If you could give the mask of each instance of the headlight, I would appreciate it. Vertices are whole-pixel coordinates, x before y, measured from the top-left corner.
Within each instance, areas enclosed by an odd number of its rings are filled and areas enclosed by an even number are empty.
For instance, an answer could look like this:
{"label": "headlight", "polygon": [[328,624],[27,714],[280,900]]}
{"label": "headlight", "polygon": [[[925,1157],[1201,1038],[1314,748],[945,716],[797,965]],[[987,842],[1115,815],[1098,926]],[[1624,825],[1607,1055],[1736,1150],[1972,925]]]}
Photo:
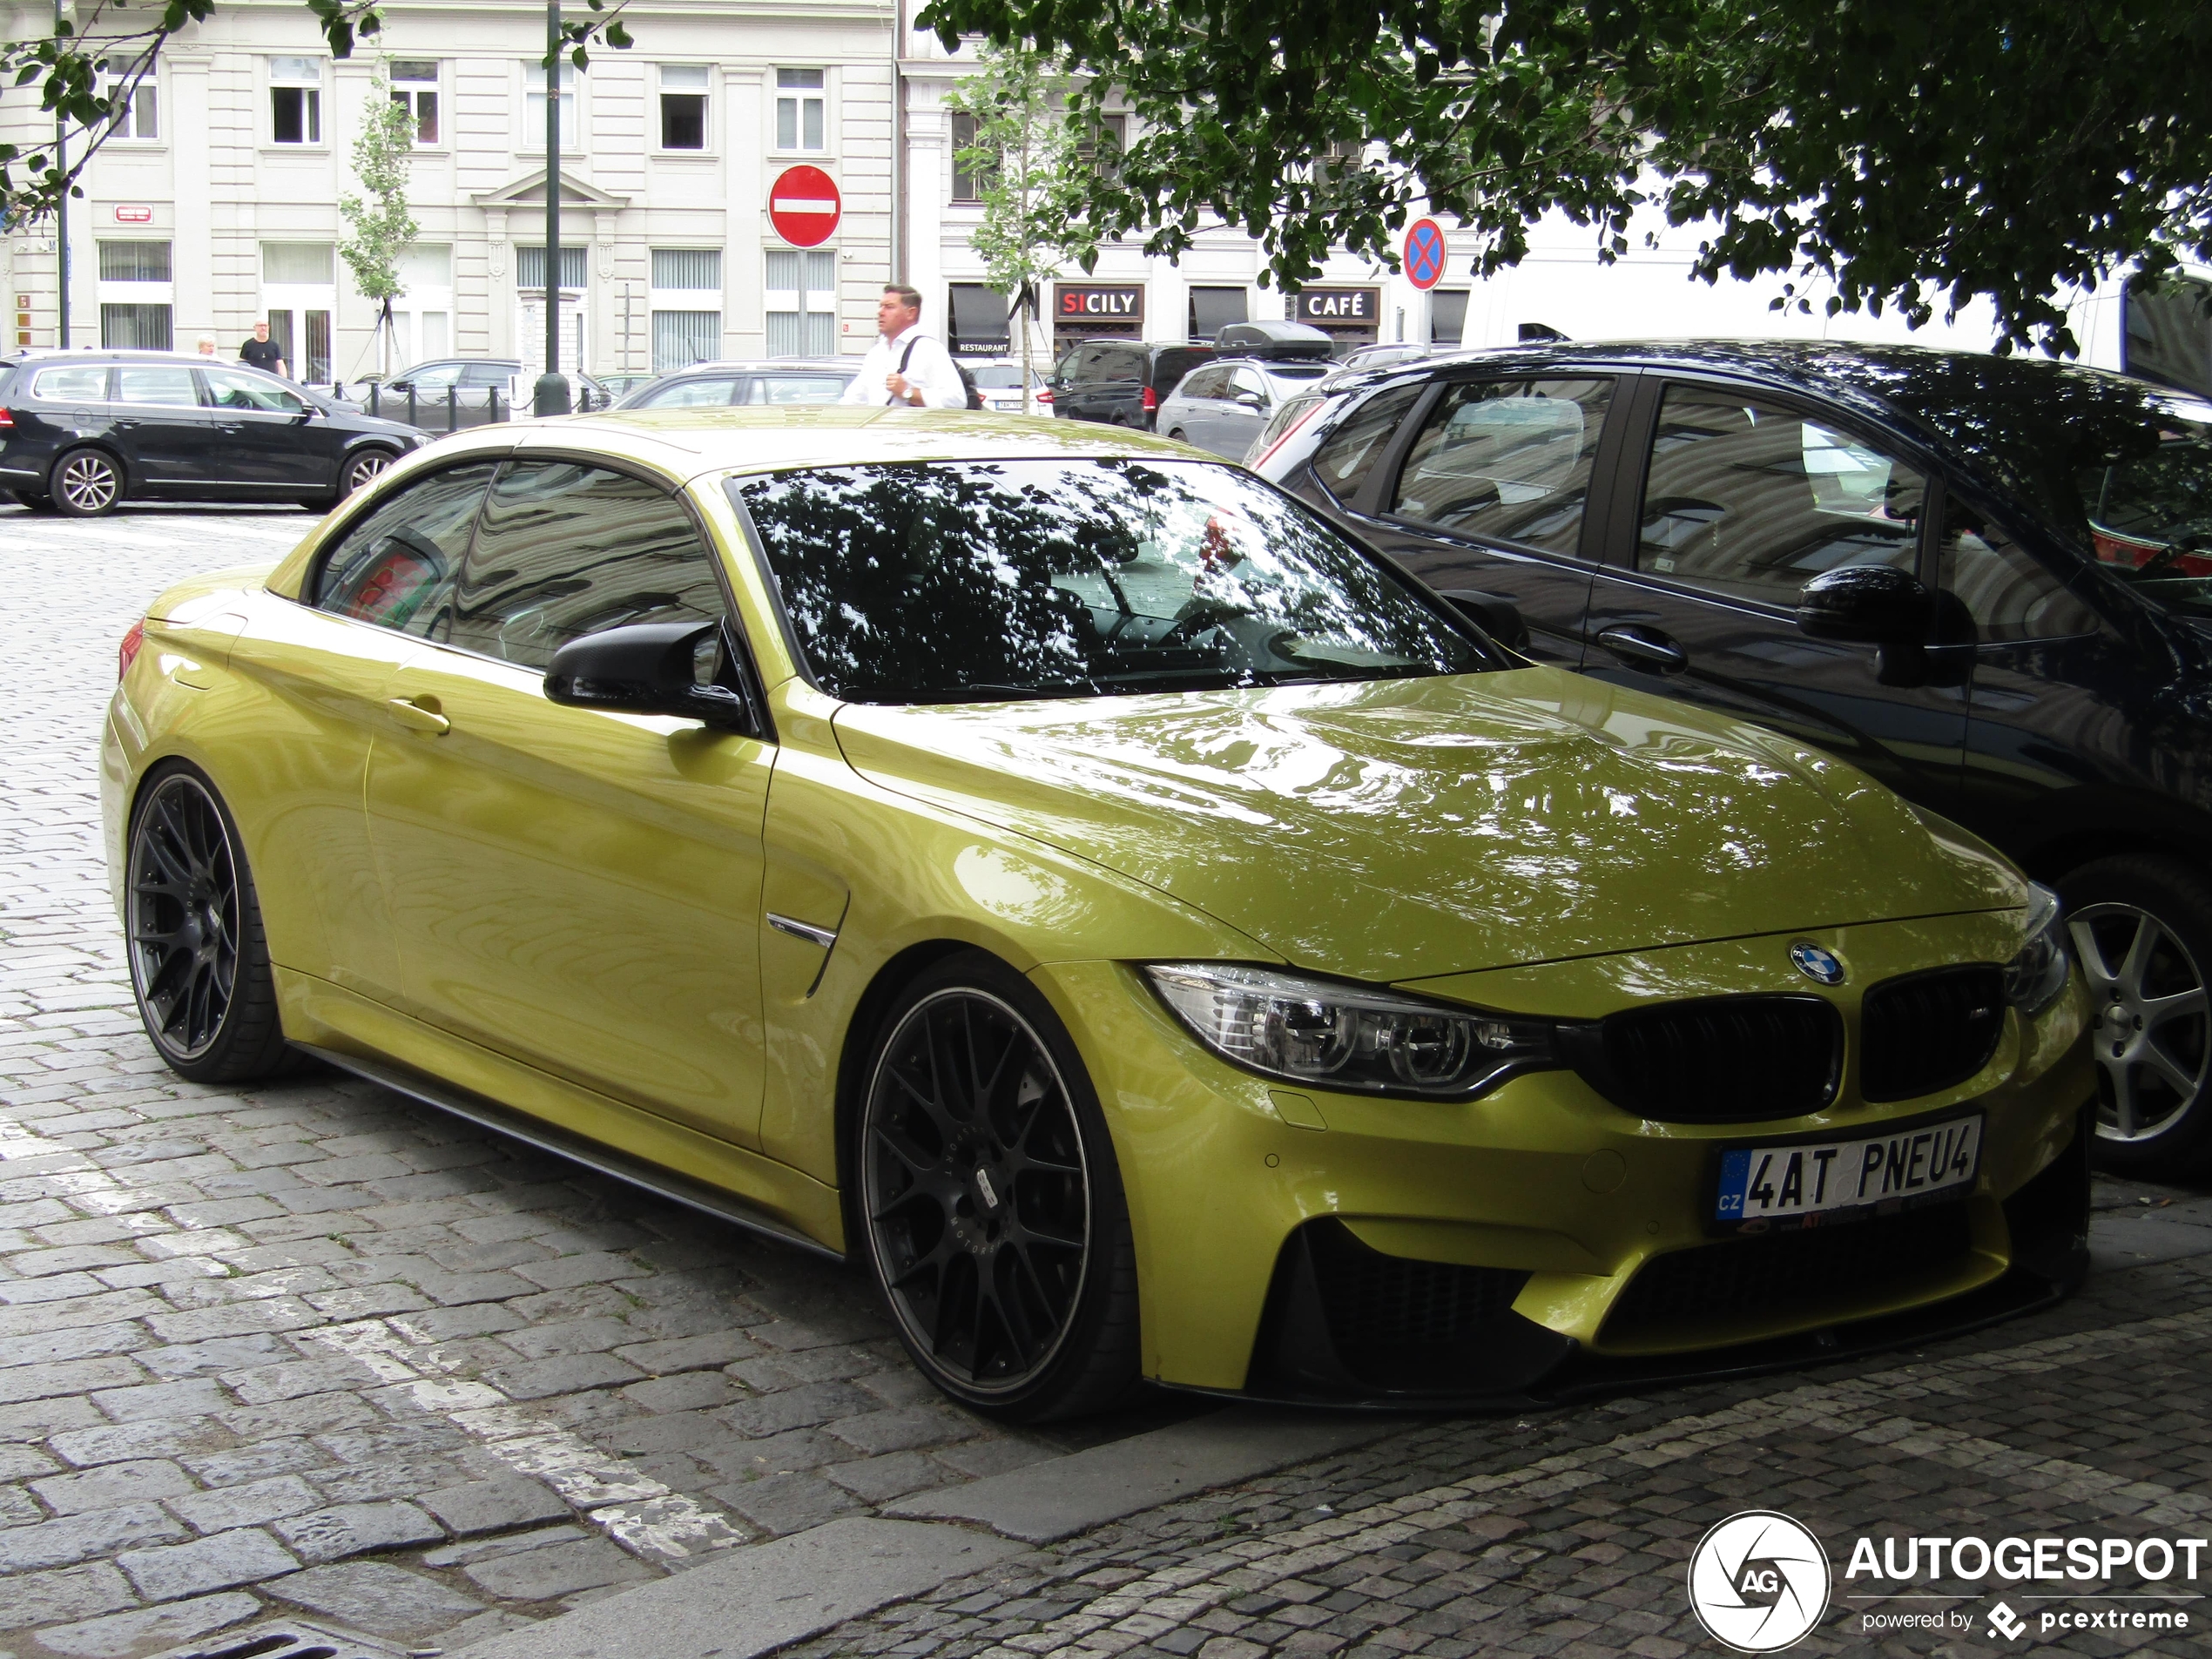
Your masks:
{"label": "headlight", "polygon": [[2021,949],[2004,968],[2004,990],[2008,1004],[2030,1015],[2048,1006],[2065,987],[2071,968],[2059,897],[2048,888],[2031,883],[2027,909],[2028,939]]}
{"label": "headlight", "polygon": [[1200,963],[1148,965],[1143,970],[1163,1001],[1200,1042],[1224,1058],[1271,1077],[1336,1090],[1440,1098],[1466,1098],[1518,1071],[1558,1065],[1549,1022],[1506,1017],[1389,992],[1264,968]]}

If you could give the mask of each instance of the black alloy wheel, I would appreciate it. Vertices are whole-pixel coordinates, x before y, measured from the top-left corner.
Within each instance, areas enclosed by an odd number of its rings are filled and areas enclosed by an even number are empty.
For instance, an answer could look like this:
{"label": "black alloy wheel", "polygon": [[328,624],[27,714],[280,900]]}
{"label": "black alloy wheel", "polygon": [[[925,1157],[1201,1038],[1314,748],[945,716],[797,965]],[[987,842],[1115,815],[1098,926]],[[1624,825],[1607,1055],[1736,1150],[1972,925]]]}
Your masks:
{"label": "black alloy wheel", "polygon": [[142,786],[133,812],[129,842],[125,917],[134,995],[143,1022],[162,1059],[178,1074],[197,1082],[238,1082],[280,1075],[294,1063],[283,1039],[257,898],[229,816],[200,775],[179,765],[152,774]]}
{"label": "black alloy wheel", "polygon": [[397,457],[391,452],[382,448],[362,448],[347,459],[341,476],[341,496],[349,496],[373,482],[391,466]]}
{"label": "black alloy wheel", "polygon": [[125,482],[121,469],[112,457],[98,448],[82,448],[65,453],[56,464],[51,476],[51,497],[56,509],[64,516],[87,517],[104,516],[113,510],[124,496]]}
{"label": "black alloy wheel", "polygon": [[2099,1069],[2094,1157],[2099,1166],[2116,1173],[2162,1179],[2185,1176],[2212,1163],[2212,888],[2177,860],[2131,855],[2100,860],[2075,872],[2060,883],[2073,951],[2089,990],[2091,1051]]}
{"label": "black alloy wheel", "polygon": [[867,1072],[857,1145],[859,1217],[872,1268],[912,1358],[939,1387],[968,1406],[1015,1420],[1035,1420],[1106,1408],[1129,1393],[1137,1381],[1134,1254],[1109,1142],[1073,1043],[1035,990],[995,959],[968,954],[924,976],[890,1012]]}

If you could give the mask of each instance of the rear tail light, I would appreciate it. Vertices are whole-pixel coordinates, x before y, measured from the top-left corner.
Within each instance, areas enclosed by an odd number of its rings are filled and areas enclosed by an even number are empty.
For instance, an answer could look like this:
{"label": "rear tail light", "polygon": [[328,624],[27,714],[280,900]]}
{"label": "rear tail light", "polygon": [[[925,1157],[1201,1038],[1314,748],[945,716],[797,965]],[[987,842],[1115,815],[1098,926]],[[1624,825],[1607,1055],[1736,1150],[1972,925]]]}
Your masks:
{"label": "rear tail light", "polygon": [[1148,415],[1157,412],[1158,400],[1155,389],[1149,385],[1142,389],[1142,410]]}
{"label": "rear tail light", "polygon": [[11,412],[4,408],[0,408],[0,432],[5,432],[12,429],[14,423]]}
{"label": "rear tail light", "polygon": [[1035,401],[1041,405],[1050,406],[1054,401],[1054,393],[1049,388],[1040,388],[1035,395]]}
{"label": "rear tail light", "polygon": [[144,644],[145,624],[143,618],[130,628],[120,642],[118,651],[118,682],[127,675]]}

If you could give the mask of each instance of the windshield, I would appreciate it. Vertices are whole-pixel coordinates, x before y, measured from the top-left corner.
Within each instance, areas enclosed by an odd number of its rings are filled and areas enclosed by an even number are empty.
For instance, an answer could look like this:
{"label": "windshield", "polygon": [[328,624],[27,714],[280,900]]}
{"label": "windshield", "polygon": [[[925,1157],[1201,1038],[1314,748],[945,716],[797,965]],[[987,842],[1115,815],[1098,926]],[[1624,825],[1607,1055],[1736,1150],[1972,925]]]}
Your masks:
{"label": "windshield", "polygon": [[826,691],[853,701],[900,704],[1070,697],[1466,672],[1491,665],[1474,642],[1318,518],[1245,474],[1214,463],[1114,460],[1028,460],[841,467],[731,482],[732,493],[750,515],[809,673]]}

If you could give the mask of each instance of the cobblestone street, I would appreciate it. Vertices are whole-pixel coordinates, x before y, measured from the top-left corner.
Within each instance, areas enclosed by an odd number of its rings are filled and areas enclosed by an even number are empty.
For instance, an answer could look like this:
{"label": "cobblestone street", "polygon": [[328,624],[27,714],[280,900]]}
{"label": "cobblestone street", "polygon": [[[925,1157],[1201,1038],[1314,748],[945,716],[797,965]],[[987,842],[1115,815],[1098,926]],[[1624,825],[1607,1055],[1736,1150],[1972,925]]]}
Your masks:
{"label": "cobblestone street", "polygon": [[[1201,1408],[1181,1399],[1071,1433],[1012,1433],[946,1406],[909,1366],[859,1278],[331,1072],[249,1092],[185,1085],[159,1065],[133,1014],[98,835],[96,740],[119,637],[167,583],[214,565],[280,556],[314,523],[305,513],[152,510],[78,523],[0,507],[0,614],[17,691],[0,757],[0,1659],[133,1659],[274,1613],[300,1612],[411,1650],[448,1651],[757,1542],[1152,1427]],[[2103,1183],[2090,1287],[2061,1308],[1914,1353],[1507,1419],[1419,1421],[1366,1448],[1173,1504],[1041,1549],[805,1642],[807,1656],[1032,1654],[1672,1656],[1722,1649],[1696,1625],[1683,1593],[1684,1562],[1707,1527],[1743,1508],[1783,1509],[1825,1541],[1836,1573],[1831,1611],[1799,1652],[2204,1651],[2197,1582],[2118,1575],[2094,1598],[2072,1584],[1847,1579],[1851,1538],[2212,1534],[2212,1197]],[[2108,1605],[2188,1611],[2188,1632],[2042,1630],[2045,1613]],[[1966,1615],[1952,1632],[1866,1632],[1865,1615],[1913,1607]],[[2009,1643],[1986,1622],[2000,1595],[2029,1625]]]}

